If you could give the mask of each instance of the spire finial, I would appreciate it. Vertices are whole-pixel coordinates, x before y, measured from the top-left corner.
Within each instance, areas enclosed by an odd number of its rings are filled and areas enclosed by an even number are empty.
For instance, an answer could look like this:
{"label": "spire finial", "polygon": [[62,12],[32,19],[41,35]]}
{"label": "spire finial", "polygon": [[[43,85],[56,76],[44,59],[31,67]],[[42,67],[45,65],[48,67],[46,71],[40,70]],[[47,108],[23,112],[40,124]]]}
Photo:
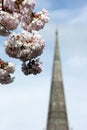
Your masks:
{"label": "spire finial", "polygon": [[54,55],[55,60],[58,60],[59,59],[59,55],[58,50],[59,52],[58,41],[58,31],[56,27],[55,36],[55,48],[54,52],[55,50]]}
{"label": "spire finial", "polygon": [[58,36],[58,29],[56,27],[56,36]]}

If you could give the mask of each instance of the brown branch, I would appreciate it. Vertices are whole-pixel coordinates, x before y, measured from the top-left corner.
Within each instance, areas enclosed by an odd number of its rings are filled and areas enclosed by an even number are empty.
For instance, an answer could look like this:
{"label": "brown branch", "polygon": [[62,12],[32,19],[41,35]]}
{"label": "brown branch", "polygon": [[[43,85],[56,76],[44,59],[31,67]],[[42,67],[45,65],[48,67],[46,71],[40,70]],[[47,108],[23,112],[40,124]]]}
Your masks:
{"label": "brown branch", "polygon": [[2,0],[2,9],[4,12],[4,0]]}
{"label": "brown branch", "polygon": [[11,33],[7,27],[3,24],[0,22],[0,23],[5,29],[10,35]]}

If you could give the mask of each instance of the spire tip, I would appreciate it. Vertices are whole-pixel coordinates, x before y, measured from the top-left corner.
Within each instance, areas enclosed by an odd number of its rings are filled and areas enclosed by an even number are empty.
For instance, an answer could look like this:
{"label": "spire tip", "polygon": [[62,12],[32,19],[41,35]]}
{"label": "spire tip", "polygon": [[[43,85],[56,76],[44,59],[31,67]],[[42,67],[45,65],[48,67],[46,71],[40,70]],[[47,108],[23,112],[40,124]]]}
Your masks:
{"label": "spire tip", "polygon": [[58,35],[58,29],[56,27],[56,35]]}

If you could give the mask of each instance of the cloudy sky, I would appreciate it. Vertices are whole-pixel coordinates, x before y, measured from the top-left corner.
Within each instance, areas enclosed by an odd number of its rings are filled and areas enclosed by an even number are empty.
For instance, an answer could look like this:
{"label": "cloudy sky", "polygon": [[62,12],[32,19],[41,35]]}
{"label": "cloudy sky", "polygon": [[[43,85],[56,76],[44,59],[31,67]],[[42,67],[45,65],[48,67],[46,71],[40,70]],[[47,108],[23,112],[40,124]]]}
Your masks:
{"label": "cloudy sky", "polygon": [[40,31],[41,35],[42,35],[46,42],[46,46],[44,50],[44,52],[41,57],[41,59],[43,63],[43,72],[40,74],[36,76],[31,75],[29,76],[24,76],[20,69],[21,63],[21,62],[14,59],[9,58],[4,52],[3,49],[4,38],[0,37],[1,44],[0,49],[0,57],[7,61],[12,61],[17,64],[16,65],[16,72],[14,73],[15,79],[14,83],[7,85],[0,85],[0,130],[45,130],[46,126],[48,109],[50,90],[52,67],[55,39],[55,30],[57,26],[59,34],[58,36],[62,69],[63,80],[64,86],[65,94],[67,109],[68,118],[70,130],[86,130],[87,126],[87,1],[85,0],[60,0],[62,1],[56,0],[36,0],[36,10],[41,10],[44,6],[44,8],[48,9],[50,17],[50,22],[46,25],[44,29]]}

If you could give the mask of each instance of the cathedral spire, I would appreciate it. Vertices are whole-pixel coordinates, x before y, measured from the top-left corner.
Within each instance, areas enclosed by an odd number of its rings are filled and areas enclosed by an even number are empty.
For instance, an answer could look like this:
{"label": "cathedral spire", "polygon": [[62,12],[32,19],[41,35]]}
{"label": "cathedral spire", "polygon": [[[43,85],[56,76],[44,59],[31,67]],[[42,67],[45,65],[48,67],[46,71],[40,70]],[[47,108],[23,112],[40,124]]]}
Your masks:
{"label": "cathedral spire", "polygon": [[56,28],[56,35],[55,48],[55,57],[54,55],[55,60],[59,59],[58,46],[58,30]]}
{"label": "cathedral spire", "polygon": [[48,115],[47,126],[47,130],[69,130],[68,125],[67,115],[66,108],[65,100],[64,91],[62,77],[61,68],[60,57],[59,53],[58,38],[58,32],[56,29],[56,33],[55,48],[54,55],[53,68],[52,77],[51,88],[50,97],[49,108]]}

